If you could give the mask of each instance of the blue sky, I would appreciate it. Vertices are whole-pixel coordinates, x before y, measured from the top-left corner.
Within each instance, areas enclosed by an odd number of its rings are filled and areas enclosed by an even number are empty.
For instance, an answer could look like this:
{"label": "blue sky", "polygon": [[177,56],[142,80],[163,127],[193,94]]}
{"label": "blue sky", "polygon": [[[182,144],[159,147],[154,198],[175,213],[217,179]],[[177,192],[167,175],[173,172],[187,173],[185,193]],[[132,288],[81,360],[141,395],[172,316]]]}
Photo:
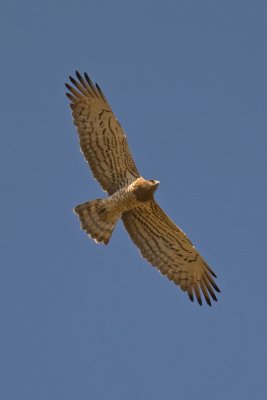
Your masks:
{"label": "blue sky", "polygon": [[[1,71],[1,166],[0,388],[1,398],[6,400],[111,399],[218,399],[265,399],[267,395],[266,380],[267,358],[266,283],[267,277],[266,254],[266,155],[267,151],[266,90],[266,1],[260,1],[88,1],[4,2],[0,17]],[[216,272],[222,293],[212,308],[191,303],[185,295],[143,260],[119,223],[108,247],[94,244],[79,228],[79,222],[71,210],[75,205],[104,195],[88,169],[79,150],[78,142],[65,93],[64,82],[76,69],[87,72],[102,88],[126,132],[136,162],[144,177],[162,181],[155,197],[170,216],[189,236]]]}

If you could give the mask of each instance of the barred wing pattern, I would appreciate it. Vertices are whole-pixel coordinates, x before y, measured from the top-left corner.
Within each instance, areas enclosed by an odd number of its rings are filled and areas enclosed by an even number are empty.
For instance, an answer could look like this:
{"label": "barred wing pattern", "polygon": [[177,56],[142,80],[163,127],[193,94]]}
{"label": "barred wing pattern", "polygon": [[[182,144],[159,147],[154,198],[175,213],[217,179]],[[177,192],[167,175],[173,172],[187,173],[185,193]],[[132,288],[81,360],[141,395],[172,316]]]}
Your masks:
{"label": "barred wing pattern", "polygon": [[186,235],[176,226],[154,200],[143,206],[123,213],[122,217],[125,227],[131,238],[140,250],[141,254],[145,258],[163,274],[180,287],[182,290],[187,292],[191,301],[193,301],[195,295],[199,304],[202,304],[201,293],[202,292],[207,303],[211,306],[210,295],[213,300],[217,301],[214,291],[221,292],[212,278],[216,276],[197,251]]}
{"label": "barred wing pattern", "polygon": [[116,118],[99,86],[93,84],[87,74],[85,73],[83,78],[76,70],[77,81],[69,76],[71,82],[75,88],[68,84],[66,86],[70,93],[66,94],[71,101],[72,115],[79,135],[81,150],[84,156],[91,168],[94,176],[109,195],[126,185],[130,184],[140,176],[131,155],[128,145],[125,133]]}

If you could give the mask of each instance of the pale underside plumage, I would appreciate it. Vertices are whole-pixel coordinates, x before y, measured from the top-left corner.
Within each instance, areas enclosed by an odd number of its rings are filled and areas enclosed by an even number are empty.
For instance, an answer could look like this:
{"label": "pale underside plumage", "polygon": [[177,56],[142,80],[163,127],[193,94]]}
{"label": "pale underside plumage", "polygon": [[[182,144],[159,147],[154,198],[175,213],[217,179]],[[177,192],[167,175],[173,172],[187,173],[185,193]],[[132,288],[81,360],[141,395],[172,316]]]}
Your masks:
{"label": "pale underside plumage", "polygon": [[[130,184],[140,177],[130,152],[125,134],[98,85],[93,85],[87,74],[83,77],[76,71],[77,81],[70,77],[71,82],[75,87],[65,84],[70,92],[66,94],[70,100],[73,113],[74,123],[77,127],[80,140],[81,151],[92,170],[94,176],[109,195]],[[189,297],[193,302],[194,294],[201,305],[201,291],[207,303],[211,305],[210,297],[217,301],[214,291],[220,292],[214,281],[215,274],[202,258],[185,234],[175,225],[158,205],[155,200],[145,203],[140,207],[122,213],[122,220],[130,236],[144,257],[163,274],[188,293]]]}

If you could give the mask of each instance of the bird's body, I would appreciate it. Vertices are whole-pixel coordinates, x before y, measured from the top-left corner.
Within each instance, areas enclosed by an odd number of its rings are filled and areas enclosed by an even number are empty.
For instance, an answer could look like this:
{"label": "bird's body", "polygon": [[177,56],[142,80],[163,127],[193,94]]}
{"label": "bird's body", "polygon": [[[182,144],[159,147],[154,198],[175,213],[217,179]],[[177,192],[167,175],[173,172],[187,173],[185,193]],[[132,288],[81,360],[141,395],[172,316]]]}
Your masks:
{"label": "bird's body", "polygon": [[158,186],[159,182],[154,180],[146,180],[141,177],[130,184],[120,189],[110,196],[103,200],[103,205],[107,210],[107,212],[117,212],[122,213],[130,210],[134,208],[142,206],[146,201],[153,200],[153,195]]}
{"label": "bird's body", "polygon": [[[145,203],[153,200],[153,195],[159,183],[158,181],[152,180],[145,180],[144,178],[140,177],[130,184],[120,189],[106,198],[100,199],[77,206],[74,210],[76,214],[80,217],[81,221],[85,222],[82,227],[89,235],[99,243],[103,242],[105,245],[109,242],[111,235],[116,223],[125,212],[133,210],[135,208],[144,207]],[[94,208],[95,212],[93,212],[92,205]]]}
{"label": "bird's body", "polygon": [[113,113],[103,93],[98,85],[93,85],[87,74],[83,77],[76,71],[77,81],[70,77],[70,81],[76,88],[66,84],[69,91],[67,95],[70,100],[73,113],[74,123],[77,127],[80,140],[81,149],[92,170],[94,176],[108,194],[107,198],[90,201],[75,207],[74,211],[79,216],[82,228],[97,242],[107,244],[109,241],[117,221],[121,218],[131,238],[145,258],[184,291],[188,292],[189,297],[193,302],[194,294],[201,305],[201,291],[207,303],[211,306],[210,297],[217,301],[214,291],[220,292],[213,278],[217,276],[200,255],[188,238],[163,211],[154,199],[154,193],[158,186],[159,182],[154,180],[145,180],[140,174],[132,158],[125,134]]}

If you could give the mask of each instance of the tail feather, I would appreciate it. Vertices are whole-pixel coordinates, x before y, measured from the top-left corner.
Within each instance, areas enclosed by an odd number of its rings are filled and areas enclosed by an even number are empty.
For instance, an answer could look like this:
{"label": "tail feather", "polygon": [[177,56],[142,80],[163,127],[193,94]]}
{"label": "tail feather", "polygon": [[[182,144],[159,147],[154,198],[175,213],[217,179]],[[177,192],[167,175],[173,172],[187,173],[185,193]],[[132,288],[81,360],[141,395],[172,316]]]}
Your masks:
{"label": "tail feather", "polygon": [[108,244],[116,223],[120,217],[120,214],[116,213],[107,213],[101,199],[97,199],[77,206],[74,209],[75,214],[79,217],[81,224],[81,228],[87,232],[87,234],[97,242],[100,243]]}

